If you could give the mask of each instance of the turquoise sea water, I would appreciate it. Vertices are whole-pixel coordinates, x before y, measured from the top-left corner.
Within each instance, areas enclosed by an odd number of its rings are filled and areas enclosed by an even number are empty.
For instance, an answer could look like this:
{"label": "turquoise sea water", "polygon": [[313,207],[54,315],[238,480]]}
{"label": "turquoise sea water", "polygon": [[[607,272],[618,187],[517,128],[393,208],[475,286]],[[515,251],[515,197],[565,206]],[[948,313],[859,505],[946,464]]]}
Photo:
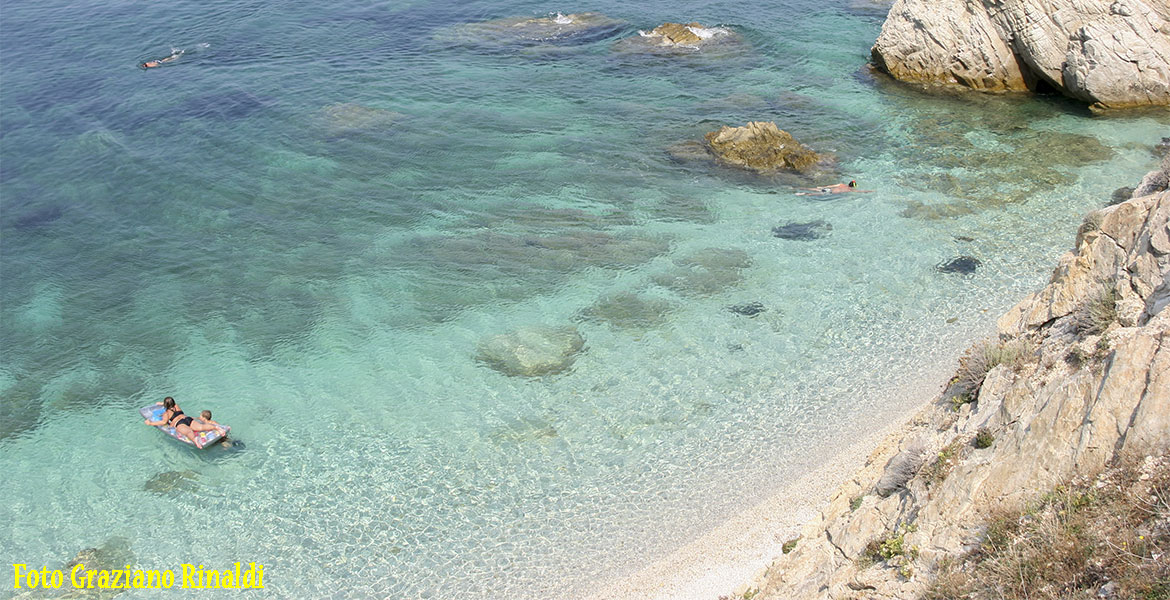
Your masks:
{"label": "turquoise sea water", "polygon": [[[57,567],[86,547],[117,546],[145,569],[251,561],[265,564],[267,597],[513,598],[563,597],[643,566],[779,487],[908,402],[898,385],[938,379],[970,341],[990,332],[994,317],[1044,281],[1084,215],[1154,166],[1150,147],[1170,130],[1165,113],[1098,117],[1060,98],[930,97],[874,77],[865,64],[884,15],[880,4],[791,0],[756,3],[654,2],[559,6],[502,0],[456,3],[295,2],[8,2],[0,19],[0,519],[0,558]],[[770,119],[815,149],[836,155],[840,181],[855,177],[871,194],[795,197],[793,185],[833,181],[764,180],[671,158],[666,148],[717,127]],[[575,327],[586,343],[569,372],[534,378],[508,376],[475,359],[482,341],[533,326]],[[468,36],[461,23],[595,9],[626,24],[594,35],[545,43],[507,43]],[[211,408],[243,444],[197,452],[167,440],[137,419],[137,407],[173,394],[188,412]],[[615,42],[666,21],[693,21],[730,28],[744,41],[734,52],[649,56],[614,51]],[[819,221],[832,226],[819,240],[780,240],[772,227]],[[971,276],[942,273],[935,266],[960,255],[982,262]],[[135,67],[174,48],[185,54],[162,69]],[[755,301],[767,310],[751,318],[727,309]]]}

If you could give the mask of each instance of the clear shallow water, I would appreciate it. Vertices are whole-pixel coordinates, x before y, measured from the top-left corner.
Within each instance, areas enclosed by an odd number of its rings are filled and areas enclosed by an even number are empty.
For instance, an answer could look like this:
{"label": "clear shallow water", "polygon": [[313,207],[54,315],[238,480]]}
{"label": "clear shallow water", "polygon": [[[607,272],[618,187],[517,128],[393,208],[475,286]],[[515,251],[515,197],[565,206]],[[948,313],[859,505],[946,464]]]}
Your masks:
{"label": "clear shallow water", "polygon": [[[882,15],[844,3],[589,5],[630,25],[610,37],[560,45],[478,45],[451,33],[461,23],[579,8],[498,1],[458,6],[217,2],[198,6],[41,3],[6,6],[0,37],[4,68],[0,99],[0,467],[5,474],[0,555],[10,562],[56,565],[113,537],[125,538],[139,564],[263,562],[269,591],[284,597],[432,597],[458,586],[466,597],[524,598],[586,590],[591,580],[627,573],[779,486],[882,415],[906,407],[896,384],[935,376],[1018,297],[1042,283],[1084,214],[1153,166],[1149,147],[1168,130],[1164,114],[1097,118],[1060,99],[929,98],[873,78],[863,66]],[[790,181],[764,181],[671,160],[664,148],[718,126],[770,119],[819,151],[835,152],[842,175],[876,192],[829,199],[794,197]],[[474,360],[481,340],[528,325],[575,325],[587,344],[569,373],[534,380],[504,376]],[[728,56],[650,57],[613,53],[614,41],[669,20],[692,20],[734,28],[749,49]],[[232,425],[245,448],[196,453],[170,443],[136,420],[136,408],[169,394]],[[806,242],[772,238],[775,225],[817,220],[833,225],[828,237]],[[192,546],[159,513],[220,530],[215,547]],[[642,320],[605,310],[603,300],[625,293],[647,301]],[[971,278],[941,274],[934,265],[963,254],[983,261]],[[175,46],[190,51],[172,67],[143,72],[134,66]],[[726,307],[754,301],[768,309],[753,319]],[[743,268],[688,266],[709,257]]]}

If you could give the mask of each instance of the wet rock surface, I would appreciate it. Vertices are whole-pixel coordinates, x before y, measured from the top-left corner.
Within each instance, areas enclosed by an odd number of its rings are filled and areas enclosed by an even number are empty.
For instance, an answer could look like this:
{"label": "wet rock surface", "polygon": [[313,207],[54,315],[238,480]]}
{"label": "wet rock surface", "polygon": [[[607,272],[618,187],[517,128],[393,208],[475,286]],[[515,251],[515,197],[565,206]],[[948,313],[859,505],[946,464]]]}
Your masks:
{"label": "wet rock surface", "polygon": [[822,159],[817,153],[797,141],[787,132],[779,129],[774,122],[750,122],[742,127],[724,126],[705,135],[706,149],[722,164],[765,174],[783,170],[807,171]]}
{"label": "wet rock surface", "polygon": [[624,53],[644,53],[658,55],[672,55],[698,53],[724,55],[738,52],[745,49],[742,37],[732,29],[721,27],[708,27],[696,22],[684,24],[667,22],[649,31],[639,31],[637,35],[623,39],[614,45],[615,52]]}

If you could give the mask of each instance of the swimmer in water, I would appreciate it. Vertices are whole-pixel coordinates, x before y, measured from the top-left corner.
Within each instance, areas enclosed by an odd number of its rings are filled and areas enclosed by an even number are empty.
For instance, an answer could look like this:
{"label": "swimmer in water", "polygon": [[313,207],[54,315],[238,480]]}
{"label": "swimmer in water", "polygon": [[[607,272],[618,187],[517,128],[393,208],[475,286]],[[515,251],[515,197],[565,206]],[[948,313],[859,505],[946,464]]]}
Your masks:
{"label": "swimmer in water", "polygon": [[172,49],[172,54],[164,58],[145,62],[140,64],[140,67],[145,69],[159,67],[163,65],[161,64],[172,62],[178,59],[184,52],[183,50],[178,50]]}
{"label": "swimmer in water", "polygon": [[803,188],[807,191],[801,192],[795,194],[801,196],[808,195],[825,195],[852,192],[870,193],[874,190],[861,190],[857,189],[857,184],[855,180],[851,180],[848,184],[841,183],[814,188]]}

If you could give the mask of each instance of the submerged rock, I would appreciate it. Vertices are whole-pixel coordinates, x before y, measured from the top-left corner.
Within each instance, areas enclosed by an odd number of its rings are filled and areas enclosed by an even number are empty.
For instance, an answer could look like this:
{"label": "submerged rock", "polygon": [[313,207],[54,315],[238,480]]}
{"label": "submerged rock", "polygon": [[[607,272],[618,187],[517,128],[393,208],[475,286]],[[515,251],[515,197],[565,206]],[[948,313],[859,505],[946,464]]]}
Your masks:
{"label": "submerged rock", "polygon": [[494,336],[480,343],[476,358],[490,367],[509,376],[533,377],[564,372],[575,362],[576,356],[584,346],[584,339],[575,327],[569,326],[553,327],[535,326],[520,329],[511,333]]}
{"label": "submerged rock", "polygon": [[488,437],[495,442],[502,444],[516,445],[529,442],[549,440],[558,437],[558,432],[553,424],[543,419],[530,417],[520,417],[511,420],[500,426],[493,429]]}
{"label": "submerged rock", "polygon": [[965,275],[973,274],[981,264],[981,261],[976,258],[968,256],[959,256],[935,265],[937,270],[944,273],[955,273]]}
{"label": "submerged rock", "polygon": [[402,114],[378,108],[369,107],[354,103],[337,103],[325,107],[321,110],[320,119],[323,126],[330,135],[340,135],[364,132],[374,132],[388,128],[403,118]]}
{"label": "submerged rock", "polygon": [[61,206],[55,205],[49,205],[36,208],[19,216],[14,219],[13,224],[18,230],[28,230],[46,226],[51,224],[61,218],[64,214],[64,210]]}
{"label": "submerged rock", "polygon": [[622,329],[644,329],[657,326],[665,322],[669,312],[673,307],[669,301],[626,292],[620,292],[599,299],[596,303],[580,311],[583,317],[590,320],[605,322]]}
{"label": "submerged rock", "polygon": [[159,494],[168,494],[172,492],[189,492],[198,489],[198,473],[188,470],[181,471],[170,471],[157,474],[147,481],[143,486],[143,490]]}
{"label": "submerged rock", "polygon": [[749,317],[754,317],[768,310],[762,303],[757,301],[743,304],[729,306],[728,310],[736,314]]}
{"label": "submerged rock", "polygon": [[797,141],[787,132],[779,129],[774,122],[750,122],[742,127],[724,126],[705,135],[706,147],[720,163],[761,173],[768,173],[784,170],[805,171],[816,165],[821,158],[818,154]]}
{"label": "submerged rock", "polygon": [[556,13],[545,17],[513,17],[460,25],[447,36],[453,41],[484,46],[585,43],[608,38],[625,26],[625,22],[595,12],[567,14]]}
{"label": "submerged rock", "polygon": [[831,224],[822,220],[817,220],[808,222],[788,222],[772,229],[772,235],[778,238],[799,241],[810,241],[822,238],[828,235],[832,228]]}
{"label": "submerged rock", "polygon": [[[117,536],[108,539],[101,547],[84,549],[78,552],[62,569],[66,572],[70,572],[76,565],[83,564],[86,571],[93,570],[112,570],[125,569],[128,565],[132,567],[136,564],[136,557],[130,548],[131,544],[127,538]],[[127,590],[125,588],[115,589],[102,589],[70,588],[64,597],[75,598],[100,599],[112,598]],[[66,581],[65,589],[70,587]]]}
{"label": "submerged rock", "polygon": [[751,259],[744,250],[711,248],[699,251],[674,261],[674,268],[662,273],[655,274],[650,278],[657,284],[685,295],[708,295],[720,292],[739,283],[743,279],[742,270],[751,265]]}

